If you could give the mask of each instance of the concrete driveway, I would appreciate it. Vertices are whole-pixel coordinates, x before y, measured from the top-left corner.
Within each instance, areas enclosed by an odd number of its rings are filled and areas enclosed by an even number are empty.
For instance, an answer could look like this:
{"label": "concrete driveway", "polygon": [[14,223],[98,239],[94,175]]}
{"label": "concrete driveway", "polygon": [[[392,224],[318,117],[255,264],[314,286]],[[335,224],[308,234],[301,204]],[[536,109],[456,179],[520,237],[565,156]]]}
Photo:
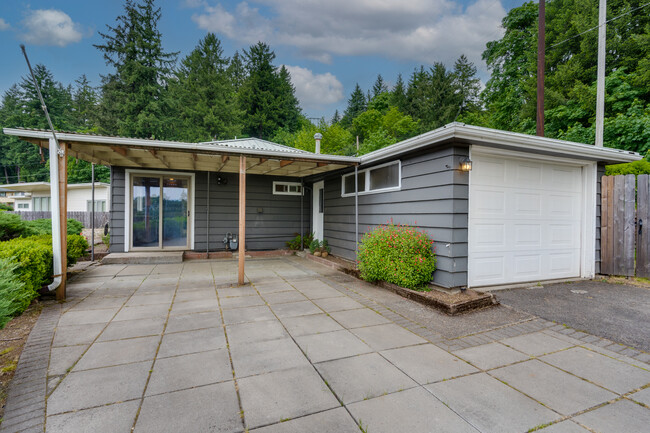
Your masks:
{"label": "concrete driveway", "polygon": [[[178,265],[109,265],[90,268],[69,285],[69,303],[49,305],[40,318],[24,350],[9,397],[1,432],[212,432],[506,432],[523,432],[546,425],[542,432],[629,431],[643,431],[650,422],[650,366],[637,360],[566,335],[562,326],[521,314],[516,320],[464,336],[449,338],[426,322],[421,309],[392,294],[298,257],[252,260],[247,263],[248,287],[230,287],[236,276],[235,261],[188,262]],[[485,319],[477,312],[476,321],[499,322],[496,318]]]}
{"label": "concrete driveway", "polygon": [[541,287],[534,286],[529,289],[520,289],[500,291],[496,292],[497,297],[501,303],[531,314],[624,344],[645,352],[650,352],[650,288],[638,287],[622,284],[614,284],[596,280],[548,285]]}

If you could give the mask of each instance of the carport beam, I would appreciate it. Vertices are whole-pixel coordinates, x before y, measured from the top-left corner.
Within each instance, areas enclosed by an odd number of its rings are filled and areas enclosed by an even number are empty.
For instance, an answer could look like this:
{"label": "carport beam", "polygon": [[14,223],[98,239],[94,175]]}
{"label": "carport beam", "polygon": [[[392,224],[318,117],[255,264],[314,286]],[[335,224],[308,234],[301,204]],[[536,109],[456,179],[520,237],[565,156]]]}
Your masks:
{"label": "carport beam", "polygon": [[240,156],[239,179],[239,239],[238,272],[238,285],[244,285],[245,256],[245,220],[246,198],[246,156]]}

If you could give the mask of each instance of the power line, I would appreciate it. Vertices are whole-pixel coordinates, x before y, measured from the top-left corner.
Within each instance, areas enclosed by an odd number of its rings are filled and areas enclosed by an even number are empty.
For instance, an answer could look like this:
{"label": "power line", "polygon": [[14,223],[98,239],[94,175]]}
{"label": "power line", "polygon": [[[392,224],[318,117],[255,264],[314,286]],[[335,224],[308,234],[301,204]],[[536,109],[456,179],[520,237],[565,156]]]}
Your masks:
{"label": "power line", "polygon": [[[546,51],[552,48],[583,35],[589,32],[597,29],[601,27],[600,25],[597,25],[580,33],[548,47]],[[625,13],[612,18],[606,21],[601,25],[606,25],[607,24],[613,21],[630,14],[640,9],[650,6],[650,3],[647,3],[632,9]]]}

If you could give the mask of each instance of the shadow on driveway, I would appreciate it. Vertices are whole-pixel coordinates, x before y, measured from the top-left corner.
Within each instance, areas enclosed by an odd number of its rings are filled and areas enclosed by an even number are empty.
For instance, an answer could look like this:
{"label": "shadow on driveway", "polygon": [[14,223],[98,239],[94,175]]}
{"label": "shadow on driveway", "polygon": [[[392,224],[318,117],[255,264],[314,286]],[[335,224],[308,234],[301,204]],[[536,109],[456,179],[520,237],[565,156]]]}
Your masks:
{"label": "shadow on driveway", "polygon": [[498,300],[503,304],[528,313],[602,337],[648,352],[650,348],[650,289],[634,286],[596,281],[582,281],[578,282],[548,285],[541,287],[507,290],[495,292]]}

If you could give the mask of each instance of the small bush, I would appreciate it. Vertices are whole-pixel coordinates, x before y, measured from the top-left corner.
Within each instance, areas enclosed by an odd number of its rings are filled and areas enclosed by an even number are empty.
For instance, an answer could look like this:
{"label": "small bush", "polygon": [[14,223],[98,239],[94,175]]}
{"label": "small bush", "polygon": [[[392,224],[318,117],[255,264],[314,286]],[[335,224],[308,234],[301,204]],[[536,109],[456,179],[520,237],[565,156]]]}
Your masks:
{"label": "small bush", "polygon": [[[30,221],[25,221],[26,225],[31,228],[32,235],[51,235],[52,231],[51,223],[52,225],[51,219],[40,219],[36,220]],[[74,219],[68,218],[67,221],[67,235],[79,235],[82,231],[84,227],[82,223]]]}
{"label": "small bush", "polygon": [[308,248],[313,239],[314,232],[305,234],[302,238],[302,246],[301,243],[301,238],[300,234],[296,234],[294,238],[289,241],[285,242],[287,246],[290,250],[296,251],[302,248]]}
{"label": "small bush", "polygon": [[102,237],[102,241],[108,249],[110,246],[110,234],[107,234]]}
{"label": "small bush", "polygon": [[0,242],[0,259],[5,259],[10,261],[17,265],[14,273],[20,281],[24,282],[26,290],[30,291],[35,297],[43,285],[51,281],[53,259],[51,246],[38,237],[29,237],[27,238],[17,238],[4,242]]}
{"label": "small bush", "polygon": [[[86,239],[82,236],[77,234],[67,235],[67,263],[68,267],[73,266],[79,258],[85,255],[89,245]],[[30,238],[35,240],[49,247],[51,252],[52,246],[52,237],[45,235],[43,236],[38,236]]]}
{"label": "small bush", "polygon": [[0,212],[0,241],[6,241],[14,238],[30,236],[36,233],[18,216],[20,215],[5,213],[7,212]]}
{"label": "small bush", "polygon": [[391,221],[386,225],[382,225],[364,235],[359,248],[358,265],[362,278],[368,281],[376,281],[383,280],[410,289],[418,289],[423,287],[431,281],[432,274],[435,269],[436,258],[432,248],[433,241],[429,239],[428,235],[414,227],[406,225],[396,225]]}
{"label": "small bush", "polygon": [[34,292],[26,288],[25,283],[21,281],[16,272],[15,272],[19,265],[8,259],[0,258],[0,329],[4,328],[7,323],[14,317],[22,313],[30,304],[36,296]]}
{"label": "small bush", "polygon": [[309,247],[310,253],[312,253],[312,254],[316,251],[320,251],[321,243],[318,239],[314,239],[310,242]]}

